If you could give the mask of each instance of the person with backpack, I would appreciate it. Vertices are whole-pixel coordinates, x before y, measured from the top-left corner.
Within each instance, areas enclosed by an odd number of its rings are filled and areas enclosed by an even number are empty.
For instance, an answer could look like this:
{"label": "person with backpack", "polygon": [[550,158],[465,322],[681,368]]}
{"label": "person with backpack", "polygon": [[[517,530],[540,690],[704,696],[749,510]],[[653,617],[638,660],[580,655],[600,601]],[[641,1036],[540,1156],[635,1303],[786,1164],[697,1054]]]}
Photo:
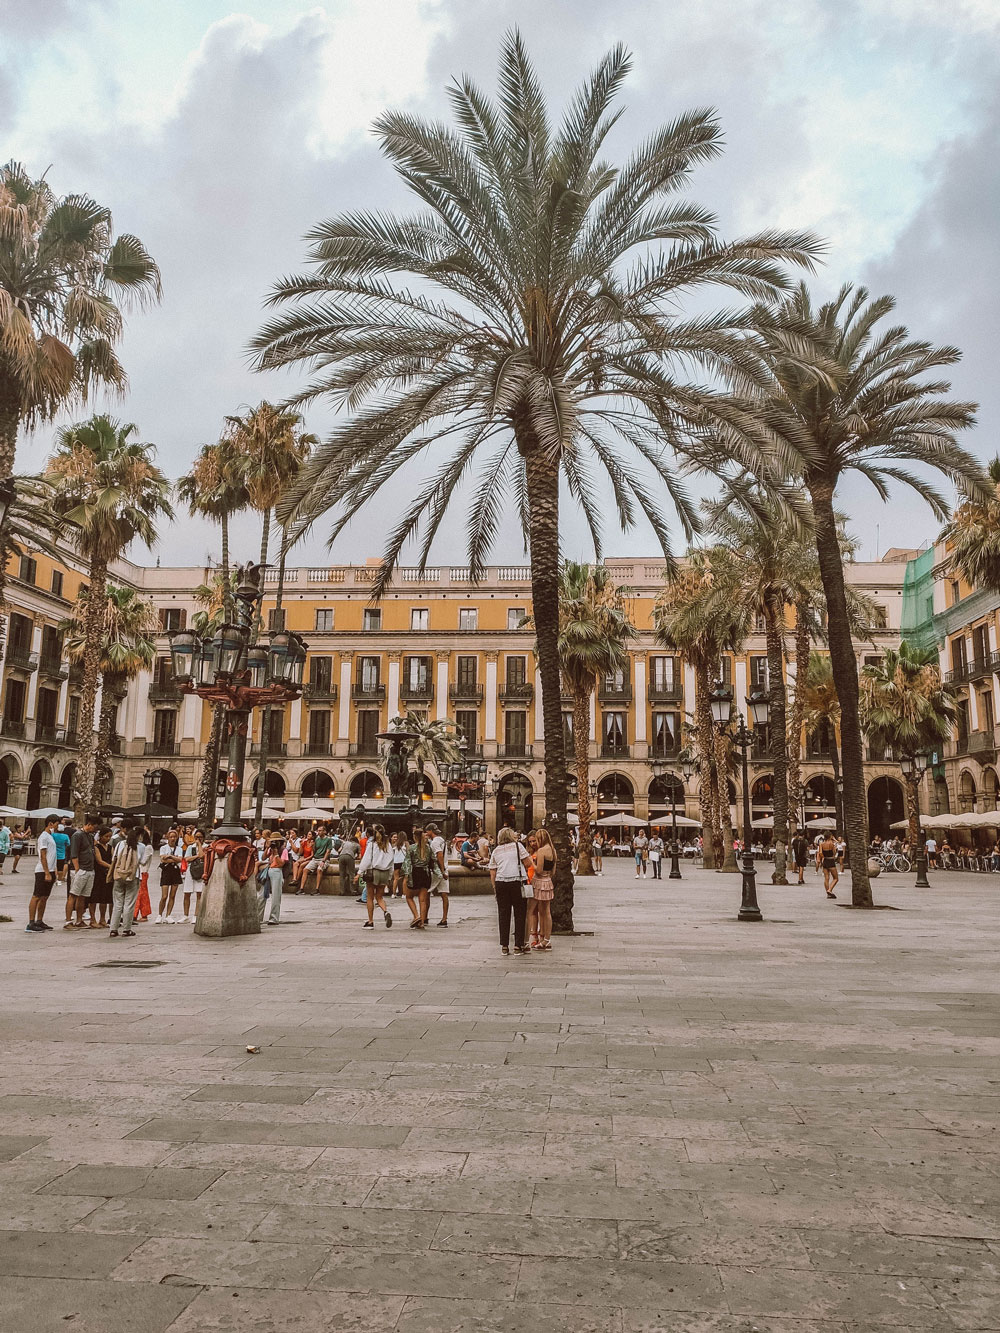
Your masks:
{"label": "person with backpack", "polygon": [[182,862],[184,878],[183,883],[183,913],[182,924],[194,923],[197,915],[201,895],[204,885],[204,832],[200,829],[196,829],[193,834],[185,837],[184,857]]}
{"label": "person with backpack", "polygon": [[410,925],[410,929],[423,929],[427,926],[430,892],[435,856],[430,837],[422,827],[414,828],[414,840],[407,848],[403,871],[406,901],[413,918]]}
{"label": "person with backpack", "polygon": [[[139,858],[138,853],[139,837],[138,830],[132,828],[116,846],[111,861],[110,872],[112,883],[112,908],[110,938],[118,937],[119,933],[125,936],[134,936],[133,921],[139,886]],[[120,932],[122,923],[126,928]]]}
{"label": "person with backpack", "polygon": [[280,921],[280,911],[287,855],[284,838],[279,834],[272,834],[266,844],[263,863],[258,875],[258,894],[257,898],[259,917],[263,925],[268,896],[271,904],[266,925],[277,926]]}

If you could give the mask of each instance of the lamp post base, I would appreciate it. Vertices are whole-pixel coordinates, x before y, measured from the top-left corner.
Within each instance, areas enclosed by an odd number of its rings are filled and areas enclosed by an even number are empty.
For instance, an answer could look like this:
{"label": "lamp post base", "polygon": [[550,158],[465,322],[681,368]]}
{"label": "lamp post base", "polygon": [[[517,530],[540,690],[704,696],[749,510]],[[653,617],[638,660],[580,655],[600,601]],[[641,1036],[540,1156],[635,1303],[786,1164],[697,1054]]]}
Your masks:
{"label": "lamp post base", "polygon": [[928,860],[926,853],[917,853],[915,860],[916,864],[916,872],[915,887],[922,888],[927,888],[931,887],[927,878]]}
{"label": "lamp post base", "polygon": [[262,933],[257,903],[257,886],[254,874],[241,883],[230,871],[228,855],[216,855],[210,876],[201,895],[194,933],[207,938],[219,938]]}
{"label": "lamp post base", "polygon": [[679,865],[679,849],[675,839],[671,844],[670,850],[671,866],[668,877],[670,879],[681,879],[682,877]]}
{"label": "lamp post base", "polygon": [[763,918],[757,901],[756,890],[756,875],[752,858],[744,856],[742,868],[742,898],[741,905],[738,915],[738,920],[750,922],[761,922]]}

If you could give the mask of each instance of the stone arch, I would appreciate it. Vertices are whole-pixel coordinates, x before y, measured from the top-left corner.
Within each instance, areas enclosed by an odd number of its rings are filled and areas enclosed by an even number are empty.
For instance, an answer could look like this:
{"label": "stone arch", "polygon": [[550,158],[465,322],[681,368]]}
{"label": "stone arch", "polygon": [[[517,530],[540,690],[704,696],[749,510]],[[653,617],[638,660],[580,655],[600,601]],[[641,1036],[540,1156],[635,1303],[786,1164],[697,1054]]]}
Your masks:
{"label": "stone arch", "polygon": [[[268,769],[264,776],[264,791],[265,797],[283,798],[286,793],[286,783],[284,777],[274,770]],[[259,790],[260,774],[258,773],[253,780],[251,788],[253,796],[257,796]]]}
{"label": "stone arch", "polygon": [[987,765],[982,772],[982,810],[987,811],[995,811],[1000,803],[1000,779],[995,768]]}
{"label": "stone arch", "polygon": [[680,811],[684,812],[685,786],[683,780],[676,775],[668,773],[654,777],[648,788],[648,800],[651,809],[653,806],[669,808],[672,800],[676,803]]}
{"label": "stone arch", "polygon": [[904,818],[905,808],[902,784],[893,778],[884,775],[874,779],[868,787],[867,799],[869,835],[873,837],[877,834],[884,839],[891,836],[893,832],[890,826]]}
{"label": "stone arch", "polygon": [[64,767],[61,776],[56,804],[63,808],[72,808],[74,804],[73,793],[76,774],[76,762],[71,762]]}
{"label": "stone arch", "polygon": [[968,769],[963,769],[960,775],[958,792],[959,798],[959,813],[966,813],[975,809],[978,793],[976,780],[972,772]]}
{"label": "stone arch", "polygon": [[176,811],[179,807],[179,781],[175,774],[169,769],[162,769],[160,773],[158,803]]}
{"label": "stone arch", "polygon": [[751,818],[759,818],[773,813],[773,774],[762,774],[753,781],[750,792]]}
{"label": "stone arch", "polygon": [[597,785],[597,808],[608,807],[607,813],[621,811],[630,812],[634,806],[635,790],[632,781],[623,774],[613,771],[600,778]]}
{"label": "stone arch", "polygon": [[335,781],[329,773],[323,770],[312,770],[303,777],[300,788],[300,794],[304,805],[310,804],[318,800],[328,800],[333,798],[335,789]]}
{"label": "stone arch", "polygon": [[526,832],[532,827],[533,811],[533,786],[526,774],[518,772],[511,772],[504,775],[500,780],[497,792],[497,828],[511,827],[520,832]]}
{"label": "stone arch", "polygon": [[51,782],[51,768],[46,760],[38,760],[32,765],[28,775],[28,782],[26,800],[26,808],[31,809],[41,808],[49,802],[45,799],[45,791]]}
{"label": "stone arch", "polygon": [[363,770],[351,776],[348,789],[348,796],[350,801],[360,801],[376,799],[383,799],[385,795],[385,786],[383,778],[376,772],[372,770]]}

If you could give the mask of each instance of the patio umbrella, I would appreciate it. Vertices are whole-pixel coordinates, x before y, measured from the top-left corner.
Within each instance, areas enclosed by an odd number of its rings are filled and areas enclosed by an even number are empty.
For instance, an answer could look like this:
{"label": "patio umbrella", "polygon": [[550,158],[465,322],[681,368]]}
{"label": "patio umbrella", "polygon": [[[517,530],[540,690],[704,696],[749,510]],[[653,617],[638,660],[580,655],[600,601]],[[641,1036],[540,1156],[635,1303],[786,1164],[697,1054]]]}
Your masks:
{"label": "patio umbrella", "polygon": [[[652,814],[646,822],[662,828],[670,827],[672,823],[671,816],[668,812],[663,814]],[[678,828],[701,828],[700,821],[678,814],[676,818],[676,824]]]}
{"label": "patio umbrella", "polygon": [[286,812],[277,817],[286,820],[293,819],[315,821],[331,819],[334,812],[330,809],[317,806],[306,806],[297,810]]}
{"label": "patio umbrella", "polygon": [[826,816],[813,820],[807,821],[803,828],[805,829],[834,830],[838,827],[835,819]]}
{"label": "patio umbrella", "polygon": [[604,827],[626,826],[631,827],[644,827],[650,822],[626,813],[604,816],[596,821],[597,826]]}
{"label": "patio umbrella", "polygon": [[758,819],[751,821],[751,827],[755,829],[772,829],[774,826],[774,820],[773,816],[763,816]]}
{"label": "patio umbrella", "polygon": [[27,816],[33,819],[45,819],[51,816],[57,816],[63,818],[71,818],[74,812],[69,809],[63,809],[56,807],[43,807],[27,811]]}
{"label": "patio umbrella", "polygon": [[25,809],[8,806],[0,806],[0,815],[7,816],[18,817],[22,818],[28,816],[29,812]]}

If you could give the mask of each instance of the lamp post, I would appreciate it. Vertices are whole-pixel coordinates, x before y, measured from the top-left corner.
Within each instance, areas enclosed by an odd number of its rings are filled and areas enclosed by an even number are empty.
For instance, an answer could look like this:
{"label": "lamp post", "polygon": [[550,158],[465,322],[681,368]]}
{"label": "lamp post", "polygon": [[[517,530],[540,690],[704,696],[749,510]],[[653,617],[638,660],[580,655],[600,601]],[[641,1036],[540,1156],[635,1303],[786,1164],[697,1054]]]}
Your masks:
{"label": "lamp post", "polygon": [[466,819],[466,801],[469,795],[484,792],[487,778],[487,762],[480,760],[468,760],[467,755],[468,744],[464,737],[457,743],[461,758],[456,762],[440,765],[440,774],[448,790],[454,791],[458,794],[460,803],[459,819],[463,834],[467,834]]}
{"label": "lamp post", "polygon": [[899,762],[901,770],[905,779],[916,778],[915,812],[917,828],[917,843],[915,851],[916,878],[914,887],[925,888],[931,887],[927,878],[928,862],[925,840],[922,828],[920,813],[919,790],[920,783],[929,763],[929,756],[921,752],[912,756],[904,755]]}
{"label": "lamp post", "polygon": [[[754,739],[742,714],[737,714],[738,724],[730,734],[734,743],[741,752],[742,793],[744,834],[743,838],[742,897],[737,920],[755,922],[763,921],[756,895],[756,878],[750,840],[750,805],[748,767],[748,753]],[[729,732],[733,710],[733,690],[718,680],[709,697],[710,707],[714,723],[720,732]],[[746,702],[755,728],[766,726],[769,718],[770,699],[766,692],[756,689],[747,697]]]}
{"label": "lamp post", "polygon": [[153,832],[152,825],[152,805],[159,797],[161,780],[164,771],[160,768],[145,771],[143,776],[145,792],[145,826],[152,837]]}
{"label": "lamp post", "polygon": [[281,631],[271,634],[268,643],[251,643],[256,606],[262,597],[260,566],[250,564],[238,572],[236,621],[221,625],[210,641],[189,630],[175,631],[169,636],[173,675],[180,690],[225,707],[228,751],[223,822],[216,830],[211,849],[215,862],[199,908],[195,933],[214,936],[260,932],[253,887],[246,891],[247,880],[234,873],[237,868],[242,876],[244,856],[230,862],[230,854],[241,845],[249,845],[249,836],[241,821],[247,739],[253,709],[287,702],[300,695],[306,657],[306,644],[297,634]]}
{"label": "lamp post", "polygon": [[[671,867],[668,875],[668,879],[682,879],[679,863],[679,848],[676,818],[676,787],[679,780],[676,774],[671,771],[665,760],[653,759],[650,764],[655,777],[671,776],[671,832],[670,851]],[[683,759],[682,768],[685,778],[690,777],[693,767],[690,759]]]}

